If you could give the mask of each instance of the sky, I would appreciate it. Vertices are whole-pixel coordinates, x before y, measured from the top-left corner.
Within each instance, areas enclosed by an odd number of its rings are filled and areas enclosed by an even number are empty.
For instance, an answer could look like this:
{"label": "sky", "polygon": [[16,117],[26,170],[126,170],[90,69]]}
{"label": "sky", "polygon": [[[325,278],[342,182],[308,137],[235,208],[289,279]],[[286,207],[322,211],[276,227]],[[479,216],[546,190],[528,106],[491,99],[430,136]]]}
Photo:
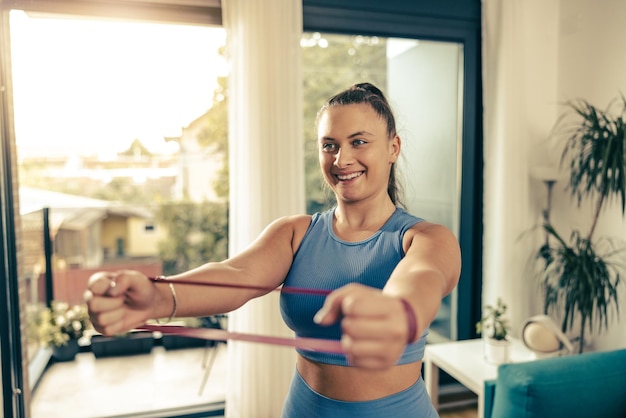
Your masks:
{"label": "sky", "polygon": [[14,10],[11,14],[11,34],[12,68],[16,139],[20,159],[29,155],[74,154],[107,155],[127,149],[133,139],[138,139],[153,152],[172,152],[172,144],[164,142],[164,137],[181,135],[181,129],[210,108],[217,76],[227,74],[227,65],[218,54],[218,48],[225,43],[225,31],[221,28],[129,22],[110,20],[60,19],[27,16],[24,12]]}

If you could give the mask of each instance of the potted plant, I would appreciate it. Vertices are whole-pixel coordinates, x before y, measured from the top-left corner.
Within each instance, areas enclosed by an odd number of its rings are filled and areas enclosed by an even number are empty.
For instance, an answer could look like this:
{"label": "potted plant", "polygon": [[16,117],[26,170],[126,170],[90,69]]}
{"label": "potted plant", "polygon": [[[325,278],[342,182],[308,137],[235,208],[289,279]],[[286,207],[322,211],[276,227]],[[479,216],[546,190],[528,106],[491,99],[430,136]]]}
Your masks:
{"label": "potted plant", "polygon": [[57,301],[52,301],[51,306],[41,309],[36,317],[34,322],[36,337],[40,343],[51,348],[53,352],[53,358],[58,361],[69,361],[74,359],[79,350],[79,340],[92,328],[85,305],[69,305],[68,303]]}
{"label": "potted plant", "polygon": [[109,336],[98,334],[91,335],[91,342],[90,346],[92,352],[96,358],[119,356],[126,356],[144,354],[150,354],[154,345],[154,337],[152,332],[141,330],[132,330],[127,333]]}
{"label": "potted plant", "polygon": [[[164,333],[161,337],[161,345],[167,350],[171,350],[187,348],[208,347],[213,347],[217,342],[197,338],[173,334]],[[196,328],[224,329],[223,324],[227,316],[222,314],[198,318],[179,318],[171,325],[179,325],[187,327]]]}
{"label": "potted plant", "polygon": [[[621,281],[624,266],[618,257],[624,248],[614,239],[594,236],[598,220],[606,202],[613,198],[619,199],[623,217],[626,207],[626,132],[624,121],[626,114],[626,99],[622,95],[620,103],[621,109],[615,117],[608,110],[603,111],[584,100],[567,102],[568,109],[556,124],[565,128],[566,140],[561,159],[561,165],[566,164],[570,170],[568,189],[576,199],[579,207],[584,199],[595,199],[590,228],[586,233],[576,230],[572,231],[568,240],[548,222],[543,225],[549,239],[539,250],[536,257],[540,262],[539,276],[545,292],[544,314],[555,311],[562,317],[561,328],[564,333],[576,326],[578,330],[579,353],[583,353],[586,329],[592,332],[596,323],[601,329],[608,329],[610,308],[619,311],[618,287]],[[567,116],[577,117],[575,123],[569,124]]]}
{"label": "potted plant", "polygon": [[507,306],[499,297],[495,306],[489,305],[485,306],[481,320],[476,323],[476,332],[484,337],[484,356],[486,361],[493,364],[499,364],[508,362],[510,354],[510,348],[511,342],[508,338],[509,328],[508,320],[505,317]]}

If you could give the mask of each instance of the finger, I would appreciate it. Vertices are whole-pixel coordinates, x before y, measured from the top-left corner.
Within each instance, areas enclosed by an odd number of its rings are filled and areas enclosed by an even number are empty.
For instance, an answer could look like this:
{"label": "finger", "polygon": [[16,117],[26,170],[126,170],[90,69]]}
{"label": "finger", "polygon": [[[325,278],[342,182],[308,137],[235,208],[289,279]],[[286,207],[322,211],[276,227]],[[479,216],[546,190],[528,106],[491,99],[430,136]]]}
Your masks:
{"label": "finger", "polygon": [[320,325],[330,325],[336,322],[340,317],[342,313],[341,306],[346,295],[339,290],[337,290],[326,297],[325,301],[322,307],[316,314],[314,318],[314,322]]}
{"label": "finger", "polygon": [[105,295],[110,291],[111,287],[111,283],[114,283],[115,274],[107,272],[100,272],[94,274],[89,278],[87,287],[92,295]]}
{"label": "finger", "polygon": [[95,313],[99,313],[109,311],[116,309],[120,309],[125,304],[125,299],[124,295],[115,296],[103,295],[97,295],[93,294],[90,298],[88,302],[88,306],[89,310]]}
{"label": "finger", "polygon": [[349,336],[343,336],[341,342],[349,364],[353,366],[375,369],[379,368],[388,367],[389,363],[386,353],[389,351],[384,344],[374,341],[365,342],[365,341],[353,339]]}
{"label": "finger", "polygon": [[338,321],[341,317],[347,313],[352,314],[352,308],[354,301],[372,294],[378,295],[381,290],[372,288],[359,284],[353,283],[342,287],[334,291],[327,296],[324,304],[314,318],[315,322],[321,325],[330,325]]}
{"label": "finger", "polygon": [[129,327],[126,327],[124,309],[116,309],[93,315],[93,322],[97,324],[97,328],[103,335],[113,335],[122,333],[128,331]]}
{"label": "finger", "polygon": [[405,341],[406,337],[404,329],[401,325],[385,317],[367,317],[361,316],[357,317],[353,316],[345,316],[342,320],[341,325],[342,329],[342,333],[350,336],[354,338],[376,340],[397,341]]}

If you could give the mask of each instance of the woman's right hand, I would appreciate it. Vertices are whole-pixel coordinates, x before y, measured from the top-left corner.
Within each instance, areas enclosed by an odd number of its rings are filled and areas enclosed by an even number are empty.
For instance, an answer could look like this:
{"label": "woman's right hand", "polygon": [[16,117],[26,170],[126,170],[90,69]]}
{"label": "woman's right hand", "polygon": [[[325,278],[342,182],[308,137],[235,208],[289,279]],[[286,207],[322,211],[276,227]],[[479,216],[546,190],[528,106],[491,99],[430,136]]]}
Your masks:
{"label": "woman's right hand", "polygon": [[91,321],[97,331],[105,335],[113,335],[127,332],[144,324],[148,319],[157,317],[154,310],[158,303],[159,293],[157,287],[143,274],[136,271],[125,270],[117,272],[99,272],[92,275],[88,282],[88,287],[85,293],[85,299]]}

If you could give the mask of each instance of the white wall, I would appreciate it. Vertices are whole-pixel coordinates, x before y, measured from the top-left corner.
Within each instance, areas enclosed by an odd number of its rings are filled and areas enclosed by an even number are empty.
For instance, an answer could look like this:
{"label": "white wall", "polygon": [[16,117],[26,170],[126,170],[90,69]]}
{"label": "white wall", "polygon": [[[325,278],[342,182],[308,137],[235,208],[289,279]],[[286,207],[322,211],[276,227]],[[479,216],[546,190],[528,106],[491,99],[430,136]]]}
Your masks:
{"label": "white wall", "polygon": [[[610,101],[626,93],[626,46],[624,30],[626,19],[626,3],[622,0],[560,0],[559,21],[558,75],[557,94],[560,101],[583,98],[602,109],[607,107]],[[589,230],[591,216],[591,205],[577,209],[568,195],[562,192],[563,187],[559,187],[554,206],[555,219],[562,219],[560,227],[567,228],[567,223],[580,227],[585,231]],[[613,315],[613,321],[610,325],[610,331],[594,337],[593,344],[598,349],[610,349],[616,347],[626,347],[626,284],[621,287],[620,307],[622,312],[619,318]],[[601,215],[598,227],[594,234],[596,238],[604,236],[615,237],[626,240],[626,224],[618,204],[615,202],[606,208],[605,212]]]}
{"label": "white wall", "polygon": [[551,162],[552,157],[546,145],[546,138],[556,118],[556,66],[558,0],[512,0],[507,2],[483,0],[483,94],[485,103],[484,114],[484,191],[483,300],[484,304],[493,304],[500,296],[509,307],[509,316],[513,334],[517,335],[521,324],[525,319],[542,311],[542,304],[538,284],[529,268],[532,256],[540,245],[541,235],[532,231],[533,226],[539,224],[544,192],[541,182],[530,177],[531,168],[539,164],[544,165]]}
{"label": "white wall", "polygon": [[[541,212],[546,203],[546,189],[544,184],[532,175],[537,166],[558,165],[563,145],[550,138],[552,129],[564,107],[560,104],[571,99],[584,98],[603,108],[623,91],[626,95],[626,46],[623,29],[626,18],[626,3],[622,0],[526,0],[503,2],[483,0],[485,23],[484,75],[485,115],[484,278],[483,301],[492,304],[499,295],[509,303],[513,334],[519,333],[519,327],[525,318],[543,311],[543,300],[539,284],[533,277],[531,259],[543,240],[540,229],[532,230],[533,226],[541,223]],[[554,188],[551,218],[557,230],[567,237],[573,227],[587,230],[591,217],[590,204],[579,209],[565,190],[565,181],[560,180]],[[626,285],[622,285],[620,292],[621,316],[612,318],[608,332],[592,336],[593,349],[605,350],[626,347]],[[626,239],[626,224],[615,204],[603,213],[595,237],[608,236]]]}

